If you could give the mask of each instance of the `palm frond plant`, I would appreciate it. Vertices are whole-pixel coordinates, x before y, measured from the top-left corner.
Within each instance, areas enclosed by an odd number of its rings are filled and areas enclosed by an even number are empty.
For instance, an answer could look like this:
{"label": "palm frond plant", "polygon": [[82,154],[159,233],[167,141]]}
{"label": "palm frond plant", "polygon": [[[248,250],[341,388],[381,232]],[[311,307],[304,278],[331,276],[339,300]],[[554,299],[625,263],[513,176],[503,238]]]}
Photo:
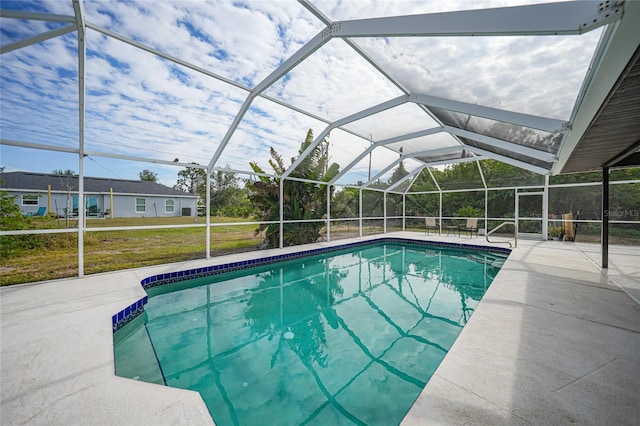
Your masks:
{"label": "palm frond plant", "polygon": [[[285,224],[283,231],[283,244],[287,246],[316,242],[320,237],[324,222],[316,220],[326,218],[327,196],[331,196],[333,188],[327,194],[327,185],[320,182],[327,182],[339,173],[339,165],[335,163],[329,164],[328,141],[325,137],[301,162],[290,174],[291,178],[304,179],[305,181],[285,179],[283,190],[283,220],[310,221],[314,222],[298,222]],[[256,181],[248,184],[250,192],[249,199],[259,211],[261,222],[278,222],[280,214],[280,177],[287,169],[281,156],[271,147],[269,163],[276,177],[264,176],[265,172],[257,163],[251,161],[250,165],[254,172],[261,174]],[[279,223],[264,223],[259,225],[256,234],[264,232],[265,238],[263,245],[267,247],[279,247]],[[309,129],[305,139],[302,143],[298,155],[302,154],[313,142],[313,131]],[[292,165],[296,158],[291,158]]]}

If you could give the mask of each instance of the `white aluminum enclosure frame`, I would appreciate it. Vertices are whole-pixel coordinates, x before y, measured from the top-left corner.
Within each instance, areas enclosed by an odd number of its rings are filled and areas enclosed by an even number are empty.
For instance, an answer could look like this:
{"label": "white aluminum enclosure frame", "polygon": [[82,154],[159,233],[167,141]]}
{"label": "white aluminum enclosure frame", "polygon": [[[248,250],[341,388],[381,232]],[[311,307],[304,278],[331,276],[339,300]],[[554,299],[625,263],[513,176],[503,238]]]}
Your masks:
{"label": "white aluminum enclosure frame", "polygon": [[[1,47],[0,55],[76,31],[78,39],[78,100],[79,128],[77,148],[56,147],[20,140],[1,139],[0,143],[5,145],[78,154],[80,176],[79,197],[83,198],[84,156],[103,157],[184,167],[196,167],[207,171],[207,206],[210,200],[210,175],[215,170],[221,170],[218,161],[255,99],[260,97],[324,123],[328,126],[319,133],[312,143],[284,173],[277,177],[282,184],[310,152],[335,128],[366,140],[370,139],[346,128],[348,124],[407,103],[414,103],[431,120],[440,125],[374,142],[329,182],[316,182],[329,188],[376,148],[419,137],[442,133],[449,133],[458,145],[445,148],[425,147],[419,151],[402,153],[389,149],[390,157],[397,158],[360,187],[361,191],[404,159],[414,159],[422,164],[401,181],[382,192],[393,193],[399,184],[408,180],[415,181],[420,172],[432,166],[492,158],[543,175],[559,171],[559,164],[565,161],[586,127],[589,114],[608,87],[592,77],[597,73],[605,73],[615,80],[621,59],[613,64],[616,54],[610,47],[629,2],[615,0],[600,8],[593,2],[564,2],[500,8],[340,21],[332,22],[308,0],[300,0],[301,4],[325,25],[323,29],[255,86],[249,87],[85,20],[83,0],[72,0],[74,15],[68,16],[0,9],[0,17],[6,18],[36,20],[68,24],[56,29]],[[85,33],[87,28],[244,91],[248,94],[208,164],[181,163],[149,158],[85,150],[85,66],[86,56]],[[417,93],[411,93],[363,50],[353,39],[368,37],[464,37],[579,35],[607,25],[603,39],[598,47],[581,95],[569,122],[524,114]],[[264,94],[266,90],[335,37],[341,39],[403,94],[372,107],[333,121]],[[558,155],[446,125],[438,120],[429,108],[438,108],[548,132],[561,132],[563,137]],[[553,164],[549,169],[498,153],[465,144],[460,138],[475,140],[500,150]],[[453,152],[460,149],[474,153],[475,157],[425,162],[420,159],[426,156]],[[79,277],[84,275],[84,221],[80,219],[78,229]],[[207,214],[206,258],[210,257],[210,218]],[[631,31],[628,24],[619,36],[629,38],[626,49],[632,48]],[[281,231],[284,222],[281,196],[280,215]],[[241,173],[254,174],[252,170],[236,170]],[[407,194],[409,189],[397,193]]]}

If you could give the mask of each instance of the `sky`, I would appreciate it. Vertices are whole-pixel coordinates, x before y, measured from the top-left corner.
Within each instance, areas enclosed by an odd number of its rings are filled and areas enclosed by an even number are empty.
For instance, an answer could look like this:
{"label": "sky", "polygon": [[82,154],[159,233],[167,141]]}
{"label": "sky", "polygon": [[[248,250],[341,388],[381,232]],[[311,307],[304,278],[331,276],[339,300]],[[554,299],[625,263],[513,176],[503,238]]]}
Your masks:
{"label": "sky", "polygon": [[[85,150],[89,152],[208,165],[252,89],[326,26],[297,1],[273,1],[87,1],[83,2],[87,22],[184,61],[221,77],[217,79],[142,50],[90,28],[86,32]],[[365,38],[353,40],[397,82],[412,92],[568,121],[602,30],[596,30],[580,36],[504,37]],[[290,164],[310,128],[318,135],[326,124],[404,94],[343,40],[333,39],[264,91],[265,96],[254,99],[215,166],[250,171],[249,161],[255,161],[268,172],[269,149],[273,147]],[[64,35],[3,54],[0,63],[0,131],[3,139],[66,148],[77,148],[79,135],[77,32]],[[401,134],[431,128],[437,124],[415,104],[406,104],[330,132],[330,158],[344,167],[372,142]],[[531,3],[524,1],[361,1],[316,1],[313,5],[332,21],[433,12]],[[18,170],[49,173],[56,169],[79,171],[79,155],[0,144],[0,166],[9,172]],[[181,167],[90,155],[83,158],[84,175],[137,180],[139,172],[146,168],[157,174],[161,183],[173,187]],[[3,46],[67,25],[54,22],[0,18],[0,39]],[[340,183],[364,182],[400,156],[396,152],[377,147],[369,158],[361,160]],[[0,1],[1,8],[73,16],[72,0],[30,1]],[[405,146],[443,147],[457,142],[441,134],[407,142]],[[271,98],[308,112],[309,116],[275,103]],[[410,171],[421,164],[407,159],[404,164]]]}

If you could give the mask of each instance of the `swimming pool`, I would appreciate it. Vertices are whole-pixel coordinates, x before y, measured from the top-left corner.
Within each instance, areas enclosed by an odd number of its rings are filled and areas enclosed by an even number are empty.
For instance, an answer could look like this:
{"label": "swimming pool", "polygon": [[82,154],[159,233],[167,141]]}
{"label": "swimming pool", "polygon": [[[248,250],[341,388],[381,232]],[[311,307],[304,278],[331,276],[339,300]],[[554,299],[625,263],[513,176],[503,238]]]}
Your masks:
{"label": "swimming pool", "polygon": [[170,276],[147,280],[146,284],[176,280],[169,285],[150,285],[144,314],[118,329],[113,336],[117,375],[199,391],[217,424],[396,424],[400,422],[455,340],[506,258],[504,253],[391,241],[381,241],[259,266],[237,265],[238,270],[210,275],[188,280]]}

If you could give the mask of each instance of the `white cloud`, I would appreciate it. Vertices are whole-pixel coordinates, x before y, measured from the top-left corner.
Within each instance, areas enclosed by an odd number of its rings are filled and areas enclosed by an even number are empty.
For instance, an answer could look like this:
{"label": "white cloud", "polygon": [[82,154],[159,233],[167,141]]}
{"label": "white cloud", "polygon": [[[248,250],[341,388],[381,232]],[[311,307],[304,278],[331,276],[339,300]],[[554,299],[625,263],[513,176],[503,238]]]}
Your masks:
{"label": "white cloud", "polygon": [[267,93],[320,116],[335,120],[342,118],[400,95],[400,91],[341,40],[332,40],[312,55],[305,61],[289,73],[286,78],[279,81],[270,88]]}
{"label": "white cloud", "polygon": [[[87,35],[86,89],[86,149],[161,159],[208,164],[249,92],[181,66],[89,29]],[[552,117],[567,119],[599,35],[598,31],[577,37],[533,37],[360,39],[356,41],[394,77],[411,91]],[[252,88],[322,29],[323,25],[297,1],[208,2],[202,1],[85,2],[86,20]],[[77,64],[75,33],[2,55],[2,137],[32,142],[73,146],[78,134],[78,87],[75,75]],[[395,97],[402,93],[342,40],[332,40],[267,90],[268,95],[333,121]],[[217,165],[246,169],[251,159],[266,167],[272,145],[287,161],[295,155],[309,127],[318,135],[327,125],[258,97],[242,121]],[[320,2],[317,7],[335,20],[461,9],[469,6],[469,2],[363,2]],[[352,124],[350,128],[365,136],[371,132],[375,140],[433,126],[424,113],[407,105]],[[331,135],[332,157],[344,167],[370,142],[336,130]],[[9,43],[53,28],[49,23],[2,18],[2,44]],[[24,2],[25,7],[35,5],[52,13],[73,14],[71,2]],[[381,148],[372,157],[372,169],[381,170],[398,155]],[[366,177],[369,160],[364,160],[353,170],[354,176]],[[473,7],[505,5],[499,1],[474,3]],[[49,172],[52,167],[44,159],[39,167]]]}

